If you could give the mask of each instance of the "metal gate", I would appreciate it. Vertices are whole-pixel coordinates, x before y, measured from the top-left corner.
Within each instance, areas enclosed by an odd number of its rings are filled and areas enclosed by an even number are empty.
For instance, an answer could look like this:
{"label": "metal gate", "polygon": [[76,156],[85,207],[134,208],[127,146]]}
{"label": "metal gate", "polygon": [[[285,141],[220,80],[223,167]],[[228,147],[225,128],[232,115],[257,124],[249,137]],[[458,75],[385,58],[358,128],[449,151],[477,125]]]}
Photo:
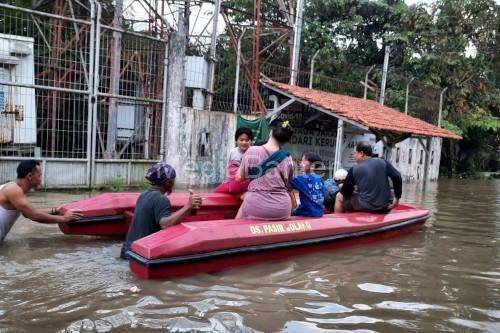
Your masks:
{"label": "metal gate", "polygon": [[84,3],[74,0],[55,0],[51,12],[0,4],[0,183],[14,179],[16,166],[21,159],[35,158],[42,161],[45,185],[54,187],[77,186],[87,187],[117,179],[127,183],[142,179],[144,170],[152,161],[160,159],[164,149],[163,145],[166,86],[167,40],[161,21],[161,17],[155,17],[148,29],[137,32],[133,27],[113,26],[113,17],[103,16],[100,4],[94,0]]}

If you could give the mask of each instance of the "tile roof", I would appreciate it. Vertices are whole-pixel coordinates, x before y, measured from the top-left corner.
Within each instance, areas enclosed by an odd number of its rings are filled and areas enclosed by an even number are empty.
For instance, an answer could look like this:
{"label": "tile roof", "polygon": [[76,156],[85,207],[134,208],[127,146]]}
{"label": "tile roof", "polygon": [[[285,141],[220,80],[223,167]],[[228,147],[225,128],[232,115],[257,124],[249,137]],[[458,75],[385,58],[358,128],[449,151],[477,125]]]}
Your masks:
{"label": "tile roof", "polygon": [[331,93],[318,90],[294,86],[269,80],[263,80],[262,83],[270,88],[274,88],[288,95],[292,95],[298,99],[345,118],[365,126],[373,130],[380,130],[403,134],[406,133],[416,136],[438,137],[456,139],[462,139],[462,137],[447,130],[443,129],[421,120],[404,114],[392,108],[381,105],[375,101]]}

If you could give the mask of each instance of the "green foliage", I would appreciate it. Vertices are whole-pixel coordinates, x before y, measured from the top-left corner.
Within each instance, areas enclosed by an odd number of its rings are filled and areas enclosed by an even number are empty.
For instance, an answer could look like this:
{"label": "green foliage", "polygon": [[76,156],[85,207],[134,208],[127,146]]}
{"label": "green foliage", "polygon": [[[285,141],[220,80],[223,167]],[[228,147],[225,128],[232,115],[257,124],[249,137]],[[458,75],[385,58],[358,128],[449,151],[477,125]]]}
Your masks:
{"label": "green foliage", "polygon": [[111,192],[123,192],[125,188],[125,180],[122,178],[118,176],[119,177],[108,179],[102,188],[104,191]]}
{"label": "green foliage", "polygon": [[463,130],[458,126],[446,120],[442,120],[442,127],[454,133],[462,136],[463,134]]}

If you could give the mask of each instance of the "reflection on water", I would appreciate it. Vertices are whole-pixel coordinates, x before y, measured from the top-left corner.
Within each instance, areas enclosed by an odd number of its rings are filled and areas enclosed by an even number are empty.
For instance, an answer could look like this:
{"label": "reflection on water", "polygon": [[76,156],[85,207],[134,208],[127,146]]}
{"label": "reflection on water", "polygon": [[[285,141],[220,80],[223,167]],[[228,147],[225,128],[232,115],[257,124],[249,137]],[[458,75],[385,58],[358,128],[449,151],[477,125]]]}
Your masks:
{"label": "reflection on water", "polygon": [[[20,220],[0,248],[0,332],[142,332],[152,330],[172,332],[380,332],[500,332],[500,266],[499,262],[500,236],[500,182],[444,181],[428,184],[424,194],[421,187],[414,184],[405,184],[404,201],[429,208],[434,215],[422,230],[400,238],[332,252],[325,252],[211,274],[204,274],[172,280],[148,281],[140,280],[131,275],[127,264],[118,258],[121,244],[119,240],[90,237],[62,235],[56,227]],[[40,192],[31,197],[39,207],[49,207],[88,196]]]}

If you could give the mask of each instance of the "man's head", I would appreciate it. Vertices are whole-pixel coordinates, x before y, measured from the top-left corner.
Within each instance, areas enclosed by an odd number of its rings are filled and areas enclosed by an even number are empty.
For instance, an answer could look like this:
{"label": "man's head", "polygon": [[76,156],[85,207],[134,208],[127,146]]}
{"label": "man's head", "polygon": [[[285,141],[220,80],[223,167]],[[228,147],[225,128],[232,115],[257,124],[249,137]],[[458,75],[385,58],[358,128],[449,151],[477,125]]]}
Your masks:
{"label": "man's head", "polygon": [[41,176],[42,176],[40,165],[40,162],[33,160],[24,160],[18,165],[17,170],[17,178],[26,181],[32,188],[36,188],[40,186],[42,180]]}
{"label": "man's head", "polygon": [[368,142],[364,141],[360,141],[356,146],[354,150],[353,155],[354,160],[358,163],[367,159],[371,157],[372,155],[372,148],[371,146]]}
{"label": "man's head", "polygon": [[152,185],[160,187],[160,188],[165,194],[166,192],[171,193],[173,187],[175,183],[176,173],[174,168],[168,164],[159,162],[155,164],[150,168],[148,170],[145,177]]}

